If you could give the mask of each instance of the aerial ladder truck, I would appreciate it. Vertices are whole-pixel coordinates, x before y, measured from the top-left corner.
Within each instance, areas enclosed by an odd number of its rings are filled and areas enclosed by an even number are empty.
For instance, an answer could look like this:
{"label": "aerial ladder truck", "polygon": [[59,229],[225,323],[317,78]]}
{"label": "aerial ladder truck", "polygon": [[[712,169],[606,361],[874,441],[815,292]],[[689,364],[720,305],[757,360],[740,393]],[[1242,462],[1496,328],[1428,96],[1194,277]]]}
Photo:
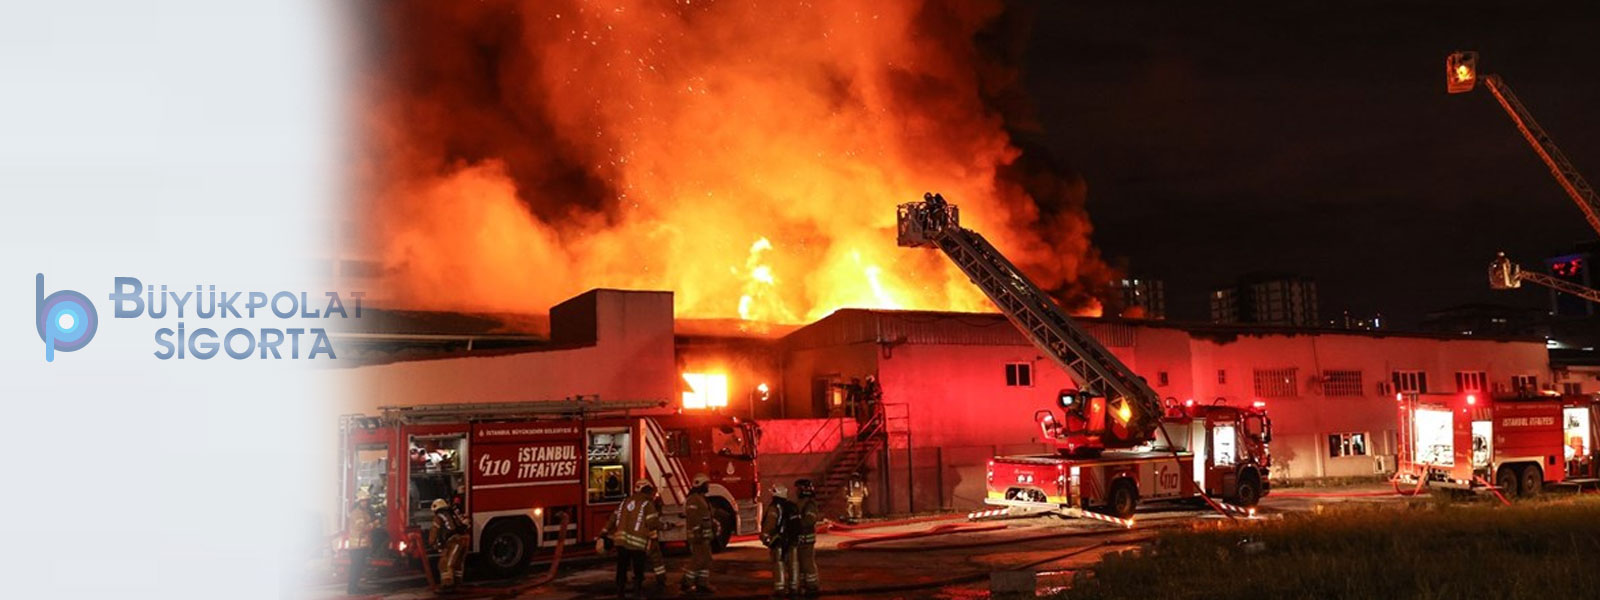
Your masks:
{"label": "aerial ladder truck", "polygon": [[1196,405],[1165,400],[1058,305],[979,233],[959,226],[959,209],[936,194],[926,194],[923,201],[899,205],[897,244],[906,247],[939,248],[1041,352],[1062,368],[1079,387],[1058,392],[1055,403],[1064,411],[1059,420],[1051,410],[1036,411],[1034,419],[1045,439],[1055,446],[1054,454],[997,457],[988,464],[986,503],[1002,507],[983,516],[1015,516],[1047,513],[1097,518],[1127,525],[1139,501],[1219,496],[1249,507],[1267,492],[1269,422],[1261,406]]}
{"label": "aerial ladder truck", "polygon": [[[1600,198],[1504,81],[1496,74],[1481,74],[1477,67],[1477,52],[1457,51],[1446,57],[1447,92],[1451,94],[1468,93],[1481,81],[1505,111],[1519,131],[1549,169],[1553,177],[1581,211],[1591,228],[1600,234]],[[1541,285],[1600,304],[1600,291],[1537,272],[1525,271],[1501,252],[1490,264],[1489,277],[1491,288],[1499,290],[1520,288],[1523,282]]]}

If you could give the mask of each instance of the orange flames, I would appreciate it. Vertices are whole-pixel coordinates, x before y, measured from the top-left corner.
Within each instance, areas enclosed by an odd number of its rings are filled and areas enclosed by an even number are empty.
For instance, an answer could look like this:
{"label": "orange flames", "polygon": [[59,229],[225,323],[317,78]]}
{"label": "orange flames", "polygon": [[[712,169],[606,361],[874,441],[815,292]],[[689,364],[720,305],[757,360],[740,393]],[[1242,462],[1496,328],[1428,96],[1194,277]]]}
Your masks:
{"label": "orange flames", "polygon": [[961,205],[964,224],[985,234],[1033,277],[1079,311],[1097,307],[1090,292],[1110,276],[1090,244],[1082,181],[1022,168],[1004,115],[988,107],[985,96],[1016,78],[974,47],[974,35],[1002,14],[995,2],[722,1],[571,0],[530,3],[381,3],[368,115],[365,184],[366,252],[382,263],[382,293],[392,305],[432,309],[535,312],[592,287],[674,290],[679,315],[790,323],[813,320],[841,307],[990,310],[982,294],[937,252],[895,247],[894,206],[935,190]]}

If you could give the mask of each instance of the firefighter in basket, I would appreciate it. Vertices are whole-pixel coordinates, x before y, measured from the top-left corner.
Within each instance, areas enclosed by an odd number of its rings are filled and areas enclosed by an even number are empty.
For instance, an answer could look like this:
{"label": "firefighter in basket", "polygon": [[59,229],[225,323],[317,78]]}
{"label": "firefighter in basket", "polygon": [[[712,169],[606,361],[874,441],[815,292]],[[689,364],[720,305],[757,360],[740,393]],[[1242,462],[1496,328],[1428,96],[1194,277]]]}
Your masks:
{"label": "firefighter in basket", "polygon": [[443,590],[453,590],[464,576],[464,563],[469,545],[469,527],[456,511],[449,500],[440,498],[433,501],[431,505],[434,514],[429,535],[429,543],[440,552],[438,567],[439,582]]}
{"label": "firefighter in basket", "polygon": [[685,537],[691,557],[685,565],[680,590],[685,594],[712,594],[715,590],[709,585],[709,577],[713,561],[712,544],[716,531],[716,521],[707,497],[710,479],[708,475],[700,473],[693,477],[684,508],[685,523],[687,530]]}

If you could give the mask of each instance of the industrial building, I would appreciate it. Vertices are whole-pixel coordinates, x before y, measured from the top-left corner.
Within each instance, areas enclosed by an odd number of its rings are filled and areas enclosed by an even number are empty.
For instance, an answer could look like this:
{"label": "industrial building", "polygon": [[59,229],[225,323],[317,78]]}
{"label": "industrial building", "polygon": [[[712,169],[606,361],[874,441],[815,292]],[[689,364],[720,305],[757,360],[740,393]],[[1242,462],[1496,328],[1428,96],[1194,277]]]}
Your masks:
{"label": "industrial building", "polygon": [[[816,474],[842,446],[856,443],[845,393],[852,381],[875,375],[894,422],[883,451],[864,466],[888,493],[875,496],[882,511],[976,506],[982,501],[984,464],[995,454],[1045,451],[1033,414],[1051,407],[1057,392],[1073,382],[999,314],[846,309],[804,326],[745,331],[738,322],[675,321],[669,292],[593,290],[552,308],[546,337],[521,335],[510,345],[502,331],[394,331],[348,336],[366,364],[348,370],[355,392],[350,412],[370,412],[382,405],[523,401],[599,394],[604,399],[670,399],[670,410],[716,410],[760,421],[763,477]],[[1273,476],[1291,478],[1369,476],[1393,470],[1396,445],[1394,393],[1554,389],[1547,344],[1541,338],[1342,330],[1085,318],[1081,325],[1172,402],[1265,403],[1273,419]]]}

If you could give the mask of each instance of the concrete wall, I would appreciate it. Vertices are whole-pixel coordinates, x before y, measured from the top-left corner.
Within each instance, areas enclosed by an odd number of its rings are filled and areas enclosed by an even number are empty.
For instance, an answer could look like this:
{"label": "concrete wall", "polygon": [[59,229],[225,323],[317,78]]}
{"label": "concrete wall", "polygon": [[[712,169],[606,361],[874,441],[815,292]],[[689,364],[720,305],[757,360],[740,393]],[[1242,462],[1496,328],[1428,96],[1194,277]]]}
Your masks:
{"label": "concrete wall", "polygon": [[[1387,388],[1392,370],[1426,371],[1431,392],[1455,392],[1457,371],[1484,371],[1493,386],[1508,387],[1512,375],[1535,375],[1542,383],[1551,381],[1547,352],[1541,342],[1315,333],[1213,334],[1169,326],[1135,326],[1134,346],[1110,349],[1166,399],[1211,402],[1219,397],[1236,406],[1264,400],[1274,422],[1274,462],[1277,476],[1295,478],[1372,475],[1394,469],[1396,417],[1392,391]],[[785,382],[791,391],[822,373],[841,373],[847,378],[877,372],[884,387],[886,403],[905,403],[909,408],[913,448],[954,449],[1042,443],[1033,418],[1034,411],[1052,408],[1056,391],[1074,385],[1068,376],[1031,345],[903,344],[884,352],[877,344],[858,344],[793,352],[786,362]],[[1255,370],[1295,369],[1294,394],[1262,399],[1255,388]],[[1325,396],[1319,379],[1326,370],[1361,371],[1360,396]],[[1367,455],[1330,457],[1329,434],[1365,433]],[[1032,364],[1033,384],[1027,387],[1006,386],[1005,364],[1015,362]],[[792,403],[791,412],[809,407],[809,393],[804,404]],[[961,495],[944,489],[947,499]]]}
{"label": "concrete wall", "polygon": [[348,369],[344,376],[351,380],[348,412],[373,413],[378,406],[479,402],[509,402],[559,399],[570,396],[599,394],[602,400],[665,400],[675,404],[679,399],[679,375],[675,364],[672,295],[667,292],[596,290],[574,299],[592,301],[598,324],[594,345],[501,355],[485,355],[400,362]]}

